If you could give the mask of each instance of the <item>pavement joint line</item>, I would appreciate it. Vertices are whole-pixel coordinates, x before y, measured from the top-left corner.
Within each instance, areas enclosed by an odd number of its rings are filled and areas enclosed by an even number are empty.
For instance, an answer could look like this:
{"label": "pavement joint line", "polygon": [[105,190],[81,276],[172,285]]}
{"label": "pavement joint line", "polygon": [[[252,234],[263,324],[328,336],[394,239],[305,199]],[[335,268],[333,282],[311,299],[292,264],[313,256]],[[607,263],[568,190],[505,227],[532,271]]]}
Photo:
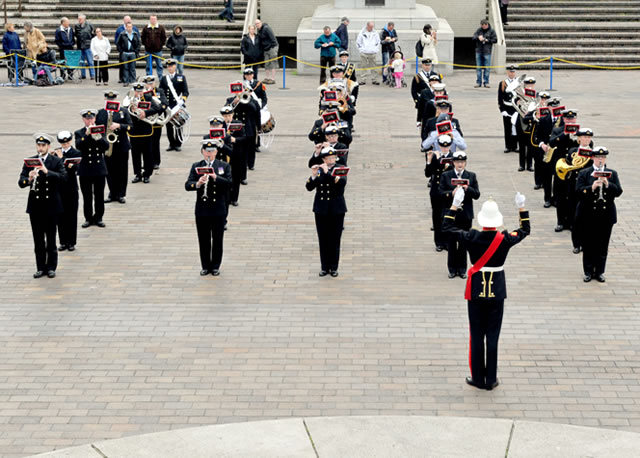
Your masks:
{"label": "pavement joint line", "polygon": [[306,423],[305,419],[302,419],[303,424],[313,449],[316,456],[316,458],[319,458],[319,455],[313,440],[310,433],[309,429]]}
{"label": "pavement joint line", "polygon": [[507,445],[505,452],[505,458],[508,458],[510,446],[512,441],[514,431],[515,427],[515,420],[512,420],[512,422],[509,437]]}
{"label": "pavement joint line", "polygon": [[102,458],[108,458],[108,456],[103,453],[95,444],[91,444],[91,448],[95,450]]}

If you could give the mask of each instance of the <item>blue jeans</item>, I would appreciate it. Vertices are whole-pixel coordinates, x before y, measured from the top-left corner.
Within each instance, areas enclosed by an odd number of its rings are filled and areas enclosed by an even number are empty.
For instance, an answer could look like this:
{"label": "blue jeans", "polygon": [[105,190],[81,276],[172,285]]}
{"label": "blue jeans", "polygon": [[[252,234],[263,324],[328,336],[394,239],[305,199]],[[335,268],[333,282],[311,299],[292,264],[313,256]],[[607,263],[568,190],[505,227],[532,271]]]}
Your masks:
{"label": "blue jeans", "polygon": [[[489,84],[489,78],[490,68],[476,68],[476,84]],[[491,54],[484,54],[476,53],[476,66],[478,67],[491,66]]]}
{"label": "blue jeans", "polygon": [[[151,53],[147,52],[146,69],[146,75],[152,75],[153,69],[153,62],[155,62],[157,75],[159,79],[163,76],[162,58],[162,50],[157,52]],[[150,60],[149,56],[152,56]]]}
{"label": "blue jeans", "polygon": [[[90,77],[94,78],[95,74],[93,58],[93,53],[92,55],[91,49],[82,49],[81,54],[80,65],[85,66],[92,67],[89,69]],[[86,71],[83,67],[81,70],[81,77],[86,79]],[[83,62],[86,62],[86,65],[83,65]]]}
{"label": "blue jeans", "polygon": [[44,71],[48,78],[49,82],[53,84],[54,83],[54,79],[51,72],[51,67],[47,65],[43,64],[39,64],[38,67],[32,67],[33,76],[34,82],[37,78],[37,74],[40,70],[44,70]]}
{"label": "blue jeans", "polygon": [[177,67],[177,73],[183,75],[184,73],[184,65],[183,65],[185,57],[184,55],[179,55],[181,56],[172,56],[172,58],[178,62]]}
{"label": "blue jeans", "polygon": [[[383,51],[381,55],[382,55],[382,65],[386,67],[387,64],[389,60],[390,55],[389,52]],[[386,81],[386,77],[383,68],[382,78],[383,76],[383,81]]]}
{"label": "blue jeans", "polygon": [[121,54],[121,62],[127,62],[129,63],[123,64],[123,78],[122,76],[123,83],[128,84],[134,83],[136,79],[136,67],[135,69],[136,62],[128,62],[128,61],[132,60],[136,58],[136,54],[133,52],[125,52]]}

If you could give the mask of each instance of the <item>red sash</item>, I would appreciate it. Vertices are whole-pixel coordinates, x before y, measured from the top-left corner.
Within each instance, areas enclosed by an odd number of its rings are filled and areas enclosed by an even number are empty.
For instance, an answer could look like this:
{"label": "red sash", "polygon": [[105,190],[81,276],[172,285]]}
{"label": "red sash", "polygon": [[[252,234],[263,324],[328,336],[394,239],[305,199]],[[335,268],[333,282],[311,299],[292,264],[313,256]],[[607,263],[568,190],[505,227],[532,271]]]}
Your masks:
{"label": "red sash", "polygon": [[482,256],[468,271],[467,275],[468,275],[466,287],[465,292],[465,300],[471,300],[472,284],[472,276],[483,268],[488,261],[497,250],[498,247],[504,238],[503,232],[497,232],[493,240],[487,250]]}

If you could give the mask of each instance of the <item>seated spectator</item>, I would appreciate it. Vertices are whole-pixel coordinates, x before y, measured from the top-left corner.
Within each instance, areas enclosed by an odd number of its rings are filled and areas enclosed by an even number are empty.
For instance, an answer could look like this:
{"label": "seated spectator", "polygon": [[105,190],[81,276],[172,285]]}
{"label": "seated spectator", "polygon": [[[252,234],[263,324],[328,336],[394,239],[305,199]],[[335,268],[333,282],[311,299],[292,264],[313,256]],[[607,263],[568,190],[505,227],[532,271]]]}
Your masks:
{"label": "seated spectator", "polygon": [[44,52],[36,56],[37,63],[32,66],[33,76],[34,81],[37,81],[39,75],[46,75],[48,80],[51,85],[56,84],[55,80],[51,72],[51,66],[46,64],[49,63],[56,64],[56,54],[54,50],[45,49]]}

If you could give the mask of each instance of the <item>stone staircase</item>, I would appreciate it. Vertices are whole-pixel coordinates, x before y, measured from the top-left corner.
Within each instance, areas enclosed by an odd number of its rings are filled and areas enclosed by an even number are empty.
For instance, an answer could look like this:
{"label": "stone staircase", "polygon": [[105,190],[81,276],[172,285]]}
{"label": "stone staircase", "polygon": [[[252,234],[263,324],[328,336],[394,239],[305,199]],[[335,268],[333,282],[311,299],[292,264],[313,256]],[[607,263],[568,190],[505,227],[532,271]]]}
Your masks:
{"label": "stone staircase", "polygon": [[[178,24],[182,25],[189,45],[184,62],[198,65],[219,66],[237,65],[241,63],[240,47],[247,4],[247,0],[234,0],[235,23],[231,23],[219,19],[217,15],[223,8],[223,0],[112,0],[108,2],[94,2],[83,0],[23,0],[23,10],[21,15],[16,15],[18,1],[8,1],[9,20],[17,25],[18,32],[22,36],[22,24],[26,21],[30,21],[43,33],[53,49],[57,49],[54,43],[54,34],[61,17],[67,16],[74,26],[77,22],[77,14],[84,13],[91,24],[102,29],[104,35],[108,37],[114,50],[111,55],[110,62],[117,62],[118,58],[114,43],[115,31],[125,15],[131,16],[134,25],[141,31],[148,22],[150,14],[156,14],[160,23],[167,29],[167,38],[171,34],[173,27]],[[169,51],[165,48],[163,57],[169,57]]]}
{"label": "stone staircase", "polygon": [[[552,56],[584,64],[602,66],[640,66],[640,0],[520,0],[511,3],[508,12],[509,25],[505,26],[505,36],[507,47],[507,62],[519,63],[536,60],[548,56]],[[565,68],[582,69],[586,67],[564,63],[554,60],[554,68]],[[525,68],[548,68],[549,62],[544,62],[539,65],[532,65]]]}

